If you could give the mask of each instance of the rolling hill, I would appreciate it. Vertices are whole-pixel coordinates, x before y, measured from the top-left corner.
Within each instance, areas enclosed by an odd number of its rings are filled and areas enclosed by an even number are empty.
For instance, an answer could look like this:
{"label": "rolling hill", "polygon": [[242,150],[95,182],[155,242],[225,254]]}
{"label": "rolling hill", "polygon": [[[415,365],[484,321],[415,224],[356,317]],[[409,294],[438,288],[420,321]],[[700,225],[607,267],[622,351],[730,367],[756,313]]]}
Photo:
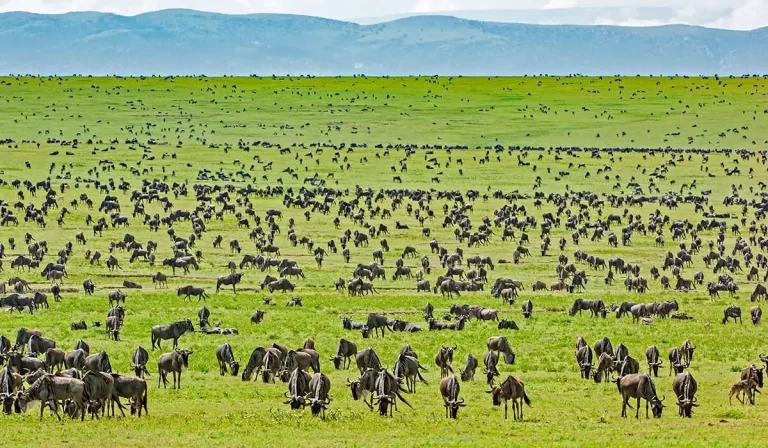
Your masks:
{"label": "rolling hill", "polygon": [[42,15],[26,13],[0,13],[0,73],[26,74],[143,75],[160,74],[259,75],[282,74],[345,75],[358,74],[381,75],[437,74],[474,75],[573,74],[736,74],[768,72],[768,28],[744,32],[677,25],[640,28],[606,26],[536,25],[476,21],[444,16],[416,16],[370,26],[307,16],[263,14],[253,15],[225,15],[186,10],[165,10],[130,17],[98,13],[73,13],[61,15]]}

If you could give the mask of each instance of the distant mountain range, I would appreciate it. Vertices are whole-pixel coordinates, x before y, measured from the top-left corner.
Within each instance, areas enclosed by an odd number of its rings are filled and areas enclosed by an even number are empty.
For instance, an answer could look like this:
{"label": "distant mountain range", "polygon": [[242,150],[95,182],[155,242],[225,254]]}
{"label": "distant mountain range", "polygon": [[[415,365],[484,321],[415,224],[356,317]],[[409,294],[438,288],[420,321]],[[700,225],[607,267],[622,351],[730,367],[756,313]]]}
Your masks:
{"label": "distant mountain range", "polygon": [[611,26],[537,25],[477,21],[445,16],[416,16],[370,25],[293,15],[225,15],[186,10],[166,10],[129,17],[102,13],[73,13],[61,15],[14,13],[0,14],[0,73],[19,74],[150,75],[154,74],[259,75],[282,74],[347,75],[355,74],[382,75],[438,74],[457,75],[587,74],[723,74],[768,73],[768,27],[751,31],[731,31],[679,25],[640,28]]}

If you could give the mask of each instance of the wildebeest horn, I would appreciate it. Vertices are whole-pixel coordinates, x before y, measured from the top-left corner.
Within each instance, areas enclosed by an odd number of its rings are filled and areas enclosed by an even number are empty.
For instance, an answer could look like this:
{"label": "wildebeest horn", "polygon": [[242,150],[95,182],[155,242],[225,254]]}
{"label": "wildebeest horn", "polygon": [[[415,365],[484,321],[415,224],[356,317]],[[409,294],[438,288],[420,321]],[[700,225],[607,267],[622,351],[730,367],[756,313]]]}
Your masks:
{"label": "wildebeest horn", "polygon": [[665,397],[666,399],[665,394],[662,399],[659,401],[663,402],[665,399]]}
{"label": "wildebeest horn", "polygon": [[457,344],[454,344],[453,349],[456,350],[457,348]]}
{"label": "wildebeest horn", "polygon": [[289,396],[289,392],[287,391],[285,392],[284,393],[285,397],[288,398],[292,398]]}

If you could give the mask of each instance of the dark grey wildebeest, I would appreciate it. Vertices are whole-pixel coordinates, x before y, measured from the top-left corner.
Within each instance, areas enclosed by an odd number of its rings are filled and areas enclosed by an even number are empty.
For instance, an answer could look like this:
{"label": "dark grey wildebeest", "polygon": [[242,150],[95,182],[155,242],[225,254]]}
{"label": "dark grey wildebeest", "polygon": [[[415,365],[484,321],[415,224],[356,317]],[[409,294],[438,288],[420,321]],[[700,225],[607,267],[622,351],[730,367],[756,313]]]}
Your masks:
{"label": "dark grey wildebeest", "polygon": [[444,402],[444,406],[446,409],[446,418],[456,419],[459,408],[465,406],[463,399],[459,399],[460,387],[459,381],[452,375],[441,380],[439,389]]}
{"label": "dark grey wildebeest", "polygon": [[396,359],[393,371],[394,376],[400,381],[405,381],[408,392],[415,393],[417,379],[425,384],[429,384],[421,375],[420,370],[426,370],[419,362],[416,357],[406,355],[401,353]]}
{"label": "dark grey wildebeest", "polygon": [[649,373],[658,378],[658,369],[662,366],[662,362],[658,348],[654,345],[647,347],[646,353],[646,357],[649,369]]}
{"label": "dark grey wildebeest", "polygon": [[45,362],[49,369],[49,372],[52,374],[54,369],[61,371],[64,365],[64,361],[66,354],[64,351],[58,348],[48,348],[45,353]]}
{"label": "dark grey wildebeest", "polygon": [[457,347],[456,345],[452,346],[454,347],[442,345],[435,358],[435,364],[440,368],[441,378],[447,377],[449,373],[453,373],[452,364],[454,350],[455,351]]}
{"label": "dark grey wildebeest", "polygon": [[497,337],[492,337],[487,340],[487,346],[488,350],[496,351],[503,355],[506,364],[511,365],[515,363],[515,359],[516,355],[509,344],[507,338],[503,336],[495,336]]}
{"label": "dark grey wildebeest", "polygon": [[111,373],[112,369],[108,354],[104,351],[88,356],[85,360],[83,368],[84,371]]}
{"label": "dark grey wildebeest", "polygon": [[147,351],[143,347],[139,346],[135,349],[132,359],[132,363],[131,367],[134,371],[137,378],[145,378],[145,375],[150,377],[150,374],[146,367],[149,361],[149,355]]}
{"label": "dark grey wildebeest", "polygon": [[48,349],[52,348],[56,348],[56,343],[53,339],[47,338],[34,334],[32,334],[28,341],[28,348],[30,356],[36,357],[40,354],[45,353]]}
{"label": "dark grey wildebeest", "polygon": [[641,399],[646,400],[646,418],[648,418],[648,408],[651,407],[654,418],[661,418],[662,412],[664,407],[663,402],[665,398],[659,399],[656,392],[655,386],[650,376],[646,373],[638,373],[626,375],[619,380],[618,387],[623,399],[622,412],[621,416],[626,418],[627,414],[626,410],[629,405],[629,398],[636,398],[637,402],[636,407],[636,418],[639,418],[640,404]]}
{"label": "dark grey wildebeest", "polygon": [[500,375],[498,368],[498,355],[495,351],[489,350],[486,354],[484,358],[485,371],[484,372],[486,376],[487,384],[493,386],[494,378]]}
{"label": "dark grey wildebeest", "polygon": [[237,376],[240,367],[240,363],[236,361],[230,343],[225,343],[217,348],[215,352],[219,366],[221,376],[226,375],[228,367],[232,376]]}
{"label": "dark grey wildebeest", "polygon": [[607,314],[606,308],[602,300],[594,300],[576,299],[573,304],[569,311],[569,315],[574,317],[577,312],[580,316],[583,310],[587,310],[591,312],[592,317],[596,317],[600,316],[605,318]]}
{"label": "dark grey wildebeest", "polygon": [[306,404],[306,396],[309,392],[309,384],[311,380],[311,376],[306,372],[298,368],[296,368],[291,372],[287,382],[288,382],[288,391],[284,394],[288,400],[283,404],[289,404],[292,410],[303,408]]}
{"label": "dark grey wildebeest", "polygon": [[677,404],[679,408],[679,416],[691,418],[692,414],[692,408],[698,406],[696,394],[697,390],[697,382],[689,371],[678,374],[674,379],[673,384],[673,389],[677,398]]}
{"label": "dark grey wildebeest", "polygon": [[502,401],[504,402],[505,412],[505,419],[508,419],[508,401],[511,400],[513,409],[513,418],[516,420],[523,420],[523,402],[529,406],[531,402],[526,393],[523,382],[518,380],[512,376],[508,376],[508,378],[498,386],[492,388],[487,393],[491,394],[493,406],[500,406]]}
{"label": "dark grey wildebeest", "polygon": [[379,330],[381,330],[381,336],[384,337],[385,330],[388,328],[388,323],[389,319],[385,316],[383,316],[371,313],[368,317],[366,325],[368,329],[375,332],[377,337],[379,333]]}
{"label": "dark grey wildebeest", "polygon": [[737,320],[741,323],[743,323],[741,319],[741,308],[738,306],[730,305],[723,312],[724,316],[721,323],[726,324],[730,319],[734,319],[734,324]]}
{"label": "dark grey wildebeest", "polygon": [[227,285],[225,286],[231,285],[235,294],[236,292],[236,285],[240,283],[243,273],[231,273],[231,274],[217,277],[217,281],[216,292],[218,293],[222,285]]}
{"label": "dark grey wildebeest", "polygon": [[585,379],[589,379],[593,363],[593,353],[591,348],[587,345],[583,345],[576,350],[576,359],[580,369],[581,378]]}
{"label": "dark grey wildebeest", "polygon": [[74,368],[79,369],[83,369],[85,365],[85,361],[88,355],[83,349],[76,349],[65,354],[65,368],[69,369]]}
{"label": "dark grey wildebeest", "polygon": [[476,357],[470,353],[467,357],[464,369],[460,369],[461,379],[462,381],[466,382],[474,379],[474,375],[478,365],[478,361]]}
{"label": "dark grey wildebeest", "polygon": [[351,364],[351,357],[357,355],[357,346],[352,342],[341,338],[338,345],[336,353],[330,360],[333,361],[335,369],[348,369]]}
{"label": "dark grey wildebeest", "polygon": [[325,419],[325,412],[332,399],[329,395],[331,386],[330,379],[324,374],[319,372],[314,374],[309,383],[307,396],[312,414],[316,416],[322,413],[322,418]]}
{"label": "dark grey wildebeest", "polygon": [[173,376],[173,388],[181,388],[181,376],[183,368],[187,368],[188,366],[189,356],[194,352],[191,350],[184,350],[176,349],[172,352],[161,355],[158,360],[158,389],[162,381],[163,388],[167,388],[167,373],[171,372]]}
{"label": "dark grey wildebeest", "polygon": [[368,347],[356,353],[356,363],[357,367],[362,375],[366,369],[373,369],[377,371],[381,369],[382,365],[378,356],[372,347]]}
{"label": "dark grey wildebeest", "polygon": [[375,390],[376,396],[375,403],[378,404],[379,412],[380,416],[386,416],[388,410],[390,417],[393,415],[393,409],[397,409],[397,405],[396,401],[398,398],[409,407],[412,407],[404,398],[401,394],[402,390],[397,379],[385,369],[381,369],[377,375],[375,383]]}
{"label": "dark grey wildebeest", "polygon": [[148,416],[148,408],[147,397],[148,387],[145,379],[119,375],[112,372],[113,383],[112,400],[112,413],[114,416],[114,405],[117,404],[124,418],[123,406],[120,402],[120,398],[125,398],[129,399],[131,415],[137,412],[140,418],[142,414],[142,408]]}
{"label": "dark grey wildebeest", "polygon": [[187,332],[194,332],[194,328],[190,319],[186,319],[186,320],[164,325],[158,325],[151,328],[151,336],[152,350],[154,350],[156,345],[159,350],[160,348],[160,344],[162,340],[172,339],[174,350],[178,345],[178,339]]}
{"label": "dark grey wildebeest", "polygon": [[42,420],[44,408],[48,407],[55,413],[59,420],[61,420],[57,402],[69,400],[75,410],[71,415],[74,417],[79,414],[82,421],[84,418],[86,405],[85,390],[85,385],[82,380],[64,377],[56,377],[53,375],[44,375],[33,383],[31,387],[17,395],[15,403],[15,412],[20,413],[25,412],[29,403],[33,401],[41,401],[40,420]]}
{"label": "dark grey wildebeest", "polygon": [[196,296],[198,299],[198,304],[201,300],[205,300],[209,297],[203,288],[191,285],[187,285],[177,289],[177,296],[184,296],[184,300],[190,300],[192,296]]}
{"label": "dark grey wildebeest", "polygon": [[244,381],[249,381],[255,372],[257,379],[263,365],[264,357],[266,350],[264,347],[258,347],[253,350],[247,363],[240,378]]}

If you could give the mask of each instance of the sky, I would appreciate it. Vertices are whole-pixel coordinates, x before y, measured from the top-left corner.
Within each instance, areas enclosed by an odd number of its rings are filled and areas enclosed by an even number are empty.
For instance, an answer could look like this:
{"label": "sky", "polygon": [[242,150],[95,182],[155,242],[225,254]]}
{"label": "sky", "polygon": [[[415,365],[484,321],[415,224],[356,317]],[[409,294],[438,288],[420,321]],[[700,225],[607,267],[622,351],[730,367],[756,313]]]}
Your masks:
{"label": "sky", "polygon": [[[95,11],[131,15],[163,9],[182,8],[233,14],[262,13],[284,13],[310,15],[346,20],[383,17],[417,13],[444,13],[456,11],[518,9],[550,10],[560,8],[598,8],[588,19],[597,24],[640,26],[682,23],[732,29],[752,29],[768,26],[768,0],[0,0],[0,12],[23,11],[42,13],[63,13],[75,11]],[[644,7],[655,6],[671,8],[671,12],[659,17],[648,18],[633,15],[632,7]],[[626,8],[621,14],[601,14],[600,9],[613,9]]]}

